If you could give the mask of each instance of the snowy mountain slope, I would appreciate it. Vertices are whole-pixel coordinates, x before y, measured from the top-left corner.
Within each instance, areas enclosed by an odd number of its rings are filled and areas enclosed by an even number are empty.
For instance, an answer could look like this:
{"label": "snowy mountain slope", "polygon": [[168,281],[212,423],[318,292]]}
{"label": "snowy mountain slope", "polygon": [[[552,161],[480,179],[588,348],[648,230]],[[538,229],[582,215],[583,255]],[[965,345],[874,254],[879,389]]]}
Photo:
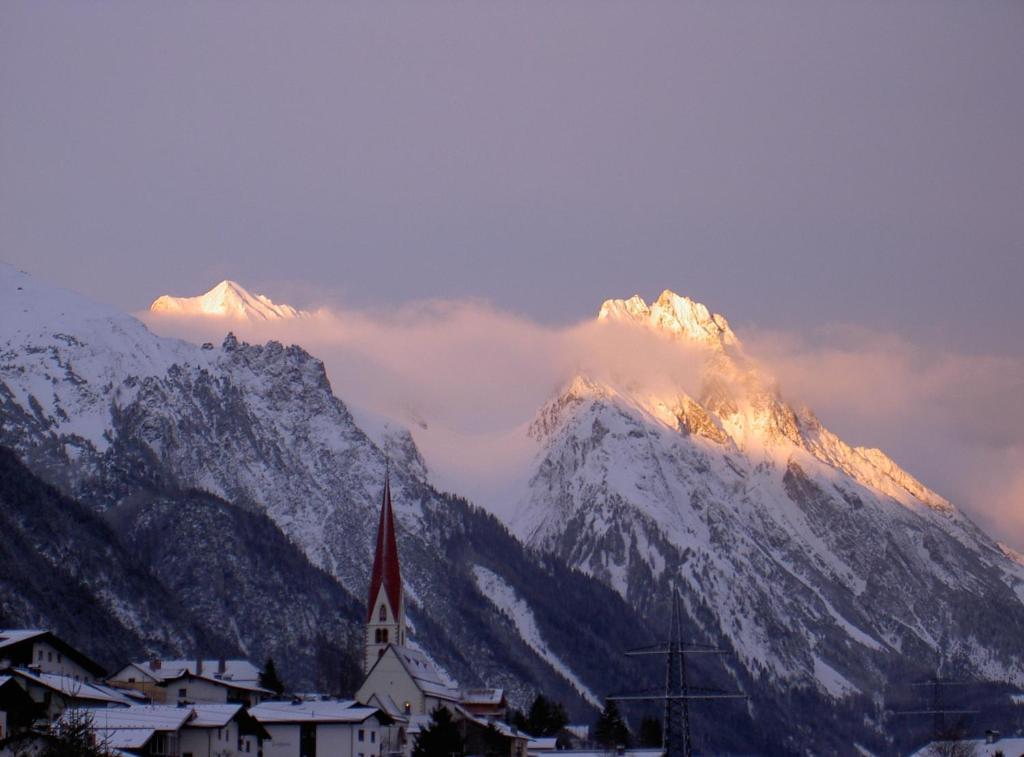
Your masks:
{"label": "snowy mountain slope", "polygon": [[1019,598],[1024,572],[950,503],[925,487],[878,450],[851,448],[822,426],[809,410],[790,408],[744,352],[724,318],[687,299],[667,291],[650,307],[638,297],[604,303],[600,319],[629,323],[703,349],[706,366],[700,395],[648,390],[641,385],[619,386],[579,376],[537,414],[530,431],[539,449],[512,528],[531,545],[558,555],[608,584],[640,609],[676,583],[688,600],[716,608],[715,627],[702,630],[728,638],[749,670],[762,673],[777,686],[812,681],[828,696],[881,690],[894,659],[913,659],[925,667],[943,664],[980,677],[1024,683],[1024,645],[1008,628],[1024,622],[1024,607]]}
{"label": "snowy mountain slope", "polygon": [[118,542],[114,531],[97,513],[66,497],[27,470],[10,450],[0,445],[0,622],[5,627],[42,627],[54,629],[62,638],[72,639],[98,661],[112,669],[127,655],[143,657],[152,653],[190,654],[200,646],[219,654],[234,654],[238,649],[213,627],[204,627],[181,599],[156,580],[136,553]]}
{"label": "snowy mountain slope", "polygon": [[[91,506],[114,513],[151,490],[202,489],[237,505],[266,513],[281,531],[353,595],[361,598],[367,585],[386,455],[359,427],[343,403],[333,395],[322,364],[297,347],[245,345],[229,335],[220,347],[194,345],[155,336],[130,317],[50,287],[0,265],[0,301],[6,310],[0,329],[0,441],[12,447],[34,471]],[[393,492],[411,617],[417,642],[465,685],[481,684],[499,675],[524,705],[536,690],[561,691],[570,707],[580,712],[587,705],[517,636],[509,619],[474,605],[467,597],[484,603],[471,573],[472,562],[450,558],[452,532],[521,557],[519,575],[508,575],[500,564],[490,568],[521,593],[526,574],[566,568],[541,566],[491,518],[475,518],[468,504],[438,493],[422,480],[422,466],[412,441],[391,429],[382,440],[389,449]],[[610,689],[610,668],[590,665],[556,642],[552,648],[593,688]],[[567,628],[575,621],[556,603],[535,611],[539,623]],[[585,629],[593,644],[629,644],[620,633],[610,642],[597,642],[597,629]],[[583,593],[604,590],[588,578]],[[481,642],[500,637],[502,644]]]}
{"label": "snowy mountain slope", "polygon": [[159,297],[150,305],[150,311],[157,314],[172,316],[199,316],[238,320],[259,321],[299,318],[304,317],[307,313],[285,304],[276,304],[263,294],[252,294],[239,284],[225,279],[203,295],[192,297],[174,297],[166,294]]}

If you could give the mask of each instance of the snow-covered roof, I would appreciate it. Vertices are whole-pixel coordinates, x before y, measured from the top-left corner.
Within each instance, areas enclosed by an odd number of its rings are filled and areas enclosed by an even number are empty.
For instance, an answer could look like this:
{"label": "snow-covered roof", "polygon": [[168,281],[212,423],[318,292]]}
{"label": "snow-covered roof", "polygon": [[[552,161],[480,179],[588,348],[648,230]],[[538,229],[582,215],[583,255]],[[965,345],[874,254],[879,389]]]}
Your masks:
{"label": "snow-covered roof", "polygon": [[405,646],[391,645],[390,649],[395,653],[399,660],[420,689],[424,694],[451,701],[460,701],[460,691],[446,684],[428,657],[420,651]]}
{"label": "snow-covered roof", "polygon": [[557,737],[536,737],[534,738],[530,738],[528,744],[528,752],[541,751],[555,751],[557,748]]}
{"label": "snow-covered roof", "polygon": [[51,673],[39,673],[22,668],[12,670],[13,674],[25,680],[56,692],[69,699],[101,702],[105,704],[122,705],[127,706],[133,704],[132,698],[122,691],[106,685],[81,681],[66,675]]}
{"label": "snow-covered roof", "polygon": [[177,731],[194,716],[193,708],[173,705],[134,705],[129,707],[96,709],[88,711],[93,721],[93,728],[106,730],[123,729],[141,729],[148,728],[157,731]]}
{"label": "snow-covered roof", "polygon": [[[969,748],[971,753],[979,757],[994,757],[998,754],[1011,755],[1024,755],[1024,738],[1016,737],[998,739],[992,743],[986,743],[984,739],[966,740],[959,742],[965,746],[965,754]],[[937,748],[940,742],[932,742],[911,755],[911,757],[924,757],[928,755],[943,753]]]}
{"label": "snow-covered roof", "polygon": [[190,706],[195,714],[194,718],[188,722],[188,726],[202,728],[223,727],[229,723],[238,713],[244,705],[238,704],[204,704],[198,703]]}
{"label": "snow-covered roof", "polygon": [[[187,673],[231,682],[258,685],[261,670],[247,660],[242,659],[228,660],[202,660],[200,674],[198,660],[191,660],[163,660],[151,662],[135,662],[131,664],[155,680],[165,680],[177,678]],[[160,667],[153,667],[155,662]],[[223,662],[223,672],[220,671]]]}
{"label": "snow-covered roof", "polygon": [[379,694],[381,693],[375,693],[369,697],[367,705],[371,705],[375,702],[378,707],[392,717],[404,720],[408,717],[403,707],[399,706],[394,700],[389,693]]}
{"label": "snow-covered roof", "polygon": [[[92,675],[96,677],[102,677],[106,675],[104,668],[86,655],[50,631],[38,629],[1,629],[0,634],[0,650],[18,645],[24,642],[36,640],[45,641],[69,658],[84,668]],[[28,662],[27,658],[19,662]]]}
{"label": "snow-covered roof", "polygon": [[178,675],[171,678],[166,678],[161,681],[161,685],[166,685],[181,678],[188,677],[204,681],[231,689],[249,691],[269,695],[274,694],[271,690],[261,687],[257,684],[250,682],[205,675],[199,675],[193,674],[187,671],[181,671]]}
{"label": "snow-covered roof", "polygon": [[331,701],[295,702],[265,702],[249,710],[250,715],[263,724],[284,723],[360,723],[381,712],[376,708],[362,706],[351,700]]}
{"label": "snow-covered roof", "polygon": [[97,740],[102,744],[111,749],[123,750],[132,749],[143,749],[156,733],[154,729],[148,728],[102,729],[96,728]]}
{"label": "snow-covered roof", "polygon": [[0,649],[38,636],[44,635],[48,631],[36,629],[4,629],[0,631]]}
{"label": "snow-covered roof", "polygon": [[61,716],[65,719],[75,712],[85,712],[90,720],[100,743],[113,750],[138,750],[144,748],[157,732],[177,732],[194,716],[193,709],[167,705],[135,705],[130,707],[81,710],[68,710]]}
{"label": "snow-covered roof", "polygon": [[467,689],[462,691],[461,701],[465,704],[481,705],[479,704],[500,705],[504,697],[504,693],[503,689],[497,688],[476,688],[474,689]]}

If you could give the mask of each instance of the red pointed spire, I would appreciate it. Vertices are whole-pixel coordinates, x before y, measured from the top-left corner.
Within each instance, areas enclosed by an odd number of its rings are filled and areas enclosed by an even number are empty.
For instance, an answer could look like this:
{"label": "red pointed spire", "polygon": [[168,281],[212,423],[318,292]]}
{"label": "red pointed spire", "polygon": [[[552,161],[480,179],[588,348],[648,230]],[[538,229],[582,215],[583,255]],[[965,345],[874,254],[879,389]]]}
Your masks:
{"label": "red pointed spire", "polygon": [[367,622],[371,621],[375,609],[374,605],[383,584],[394,617],[400,613],[401,593],[402,589],[397,544],[393,519],[389,475],[385,481],[370,588],[369,593]]}

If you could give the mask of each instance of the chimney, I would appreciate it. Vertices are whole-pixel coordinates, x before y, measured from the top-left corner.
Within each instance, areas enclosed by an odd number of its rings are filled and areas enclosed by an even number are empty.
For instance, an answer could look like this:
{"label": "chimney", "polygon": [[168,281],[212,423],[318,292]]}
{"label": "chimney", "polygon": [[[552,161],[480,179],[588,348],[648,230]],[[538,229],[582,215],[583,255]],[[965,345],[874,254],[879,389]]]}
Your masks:
{"label": "chimney", "polygon": [[226,659],[222,657],[218,661],[218,674],[223,675],[226,671]]}
{"label": "chimney", "polygon": [[195,674],[200,677],[203,673],[203,661],[201,657],[197,657],[195,665]]}
{"label": "chimney", "polygon": [[161,660],[158,658],[154,658],[150,660],[149,666],[151,670],[156,671],[161,669]]}

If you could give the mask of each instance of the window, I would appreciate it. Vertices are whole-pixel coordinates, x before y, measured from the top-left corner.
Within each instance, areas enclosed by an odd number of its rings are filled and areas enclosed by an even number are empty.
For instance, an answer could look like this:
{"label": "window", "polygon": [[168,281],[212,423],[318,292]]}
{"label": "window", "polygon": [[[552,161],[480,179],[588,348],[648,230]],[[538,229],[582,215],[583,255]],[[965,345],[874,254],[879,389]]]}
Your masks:
{"label": "window", "polygon": [[379,611],[379,620],[383,622],[387,620],[387,616],[386,605],[382,604]]}
{"label": "window", "polygon": [[59,652],[57,655],[57,660],[58,662],[62,662],[62,656]]}
{"label": "window", "polygon": [[40,649],[38,652],[38,661],[43,661],[44,657],[44,651]]}
{"label": "window", "polygon": [[53,660],[53,654],[52,652],[48,652],[47,654],[48,662],[52,662]]}
{"label": "window", "polygon": [[375,743],[376,741],[376,732],[372,730],[370,732],[370,739],[371,743]]}
{"label": "window", "polygon": [[129,683],[135,683],[135,678],[133,677],[129,677],[128,680]]}
{"label": "window", "polygon": [[357,736],[357,740],[362,743],[365,739],[365,733],[364,729],[358,729]]}
{"label": "window", "polygon": [[388,629],[381,629],[381,631],[382,643],[387,644],[388,642],[388,636],[389,634]]}
{"label": "window", "polygon": [[181,698],[185,698],[187,695],[187,689],[185,688],[179,688],[178,693],[178,697]]}

